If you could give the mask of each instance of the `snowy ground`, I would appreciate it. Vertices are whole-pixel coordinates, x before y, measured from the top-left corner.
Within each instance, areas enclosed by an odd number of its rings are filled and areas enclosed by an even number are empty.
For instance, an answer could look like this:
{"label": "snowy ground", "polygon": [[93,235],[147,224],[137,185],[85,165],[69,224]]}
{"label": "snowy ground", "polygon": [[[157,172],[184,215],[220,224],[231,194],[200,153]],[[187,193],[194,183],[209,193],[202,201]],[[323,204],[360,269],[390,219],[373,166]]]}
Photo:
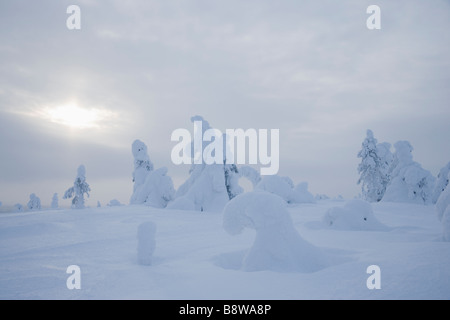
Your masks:
{"label": "snowy ground", "polygon": [[[392,203],[380,203],[373,205],[375,216],[391,229],[387,231],[344,231],[327,229],[321,222],[326,210],[333,206],[343,206],[343,201],[321,201],[317,204],[304,204],[289,208],[295,227],[304,239],[321,248],[332,262],[331,266],[313,273],[284,273],[268,271],[246,272],[239,270],[241,259],[254,240],[255,232],[247,228],[243,234],[235,236],[227,235],[222,226],[222,215],[186,211],[164,210],[138,206],[107,207],[78,210],[61,210],[0,214],[0,299],[450,299],[450,242],[440,242],[441,226],[436,217],[434,206],[428,206]],[[139,265],[136,252],[138,224],[151,220],[157,224],[156,247],[152,266]],[[369,290],[366,285],[367,278],[366,267],[375,264],[381,268],[381,290]],[[69,290],[66,286],[68,265],[78,265],[81,269],[81,290]]]}

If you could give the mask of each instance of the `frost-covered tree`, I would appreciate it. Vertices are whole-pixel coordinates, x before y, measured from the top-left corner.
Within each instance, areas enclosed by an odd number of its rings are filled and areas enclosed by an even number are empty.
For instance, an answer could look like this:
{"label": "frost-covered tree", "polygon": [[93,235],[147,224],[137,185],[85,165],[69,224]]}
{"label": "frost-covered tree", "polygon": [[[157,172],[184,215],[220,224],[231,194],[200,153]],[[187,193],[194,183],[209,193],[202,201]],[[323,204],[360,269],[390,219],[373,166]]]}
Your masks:
{"label": "frost-covered tree", "polygon": [[54,193],[52,199],[51,204],[51,208],[53,209],[57,209],[59,206],[58,194],[56,193]]}
{"label": "frost-covered tree", "polygon": [[142,204],[146,199],[139,199],[138,196],[141,190],[140,189],[144,186],[146,179],[148,175],[154,168],[153,164],[150,160],[147,147],[145,143],[139,140],[135,140],[132,144],[132,152],[134,159],[134,170],[132,174],[132,180],[134,183],[133,189],[133,193],[130,199],[130,204]]}
{"label": "frost-covered tree", "polygon": [[30,210],[41,210],[41,202],[39,197],[38,197],[33,193],[31,194],[30,195],[30,199],[28,203],[27,204],[27,208]]}
{"label": "frost-covered tree", "polygon": [[[445,212],[448,207],[450,207],[450,186],[447,186],[441,193],[436,203],[436,210],[438,214],[438,217],[439,221],[442,221]],[[450,173],[448,173],[446,178],[450,179]]]}
{"label": "frost-covered tree", "polygon": [[97,208],[100,208],[101,206],[101,205],[100,201],[97,201]]}
{"label": "frost-covered tree", "polygon": [[22,204],[18,203],[14,205],[14,211],[16,212],[20,212],[24,211],[24,208]]}
{"label": "frost-covered tree", "polygon": [[[243,191],[237,184],[237,178],[238,170],[231,165],[225,163],[225,156],[226,152],[223,152],[224,156],[224,164],[207,164],[203,161],[197,165],[194,160],[189,171],[190,175],[186,181],[179,187],[175,195],[175,200],[167,206],[174,209],[204,211],[221,212],[223,208],[230,198]],[[202,125],[202,138],[206,130],[211,129],[209,123],[200,116],[195,116],[191,118],[191,122],[201,121]],[[198,154],[190,153],[193,160],[197,157],[201,157],[205,148],[207,147],[208,142],[203,141]],[[187,147],[194,151],[194,141]]]}
{"label": "frost-covered tree", "polygon": [[[438,215],[438,219],[442,222],[443,230],[443,241],[450,241],[450,185],[447,185],[440,195],[436,203],[436,210]],[[446,178],[450,179],[450,173],[448,173]]]}
{"label": "frost-covered tree", "polygon": [[316,203],[314,196],[307,190],[308,186],[308,182],[303,182],[295,186],[293,182],[289,177],[285,177],[276,175],[267,175],[269,176],[264,176],[255,188],[255,191],[263,191],[272,193],[277,195],[284,199],[288,203]]}
{"label": "frost-covered tree", "polygon": [[147,152],[147,146],[141,140],[135,140],[132,145],[132,151],[134,158],[134,167],[133,178],[134,184],[133,193],[130,199],[130,204],[143,204],[154,207],[162,208],[166,207],[169,201],[173,200],[175,193],[172,179],[167,174],[167,168],[163,167],[155,170]]}
{"label": "frost-covered tree", "polygon": [[450,161],[449,163],[441,169],[437,176],[437,180],[433,191],[433,195],[432,197],[433,203],[436,203],[440,195],[448,185],[449,184],[449,180],[448,176],[450,172]]}
{"label": "frost-covered tree", "polygon": [[272,193],[255,191],[242,194],[229,201],[223,211],[223,225],[226,232],[232,235],[239,234],[246,228],[254,229],[256,233],[255,241],[242,261],[242,270],[247,271],[254,271],[269,270],[285,272],[311,272],[319,270],[327,265],[326,258],[320,250],[302,238],[294,227],[291,217],[286,207],[286,202],[280,197]]}
{"label": "frost-covered tree", "polygon": [[91,190],[88,183],[86,181],[86,170],[84,165],[80,165],[77,170],[77,176],[74,183],[73,187],[69,188],[64,194],[63,199],[68,199],[73,197],[72,202],[72,208],[78,209],[82,209],[85,207],[84,202],[85,202],[84,197],[84,193],[89,197],[89,193]]}
{"label": "frost-covered tree", "polygon": [[106,205],[111,207],[116,206],[122,206],[122,205],[119,200],[115,199],[113,199]]}
{"label": "frost-covered tree", "polygon": [[390,145],[387,143],[377,144],[377,139],[375,139],[372,131],[367,129],[367,135],[362,144],[362,148],[357,155],[362,160],[358,167],[358,172],[360,175],[358,182],[362,188],[362,195],[365,200],[372,202],[376,202],[382,199],[389,181],[389,169],[391,160]]}
{"label": "frost-covered tree", "polygon": [[413,160],[412,153],[413,148],[408,141],[399,141],[394,144],[395,150],[394,159],[395,167],[391,173],[391,178],[382,201],[401,202],[408,202],[424,204],[428,204],[432,203],[432,194],[435,183],[435,179],[428,170],[423,169],[421,165]]}

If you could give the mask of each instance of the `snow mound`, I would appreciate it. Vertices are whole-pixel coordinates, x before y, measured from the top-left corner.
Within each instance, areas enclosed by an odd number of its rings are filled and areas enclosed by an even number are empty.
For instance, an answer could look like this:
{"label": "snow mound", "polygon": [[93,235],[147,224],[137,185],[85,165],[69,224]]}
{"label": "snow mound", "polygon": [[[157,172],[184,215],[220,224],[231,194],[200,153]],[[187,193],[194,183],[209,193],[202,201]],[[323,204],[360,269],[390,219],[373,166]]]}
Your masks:
{"label": "snow mound", "polygon": [[156,245],[155,237],[156,231],[156,224],[153,222],[145,222],[138,225],[137,237],[138,241],[137,252],[138,260],[139,264],[144,265],[152,265],[152,258]]}
{"label": "snow mound", "polygon": [[342,207],[333,207],[327,210],[323,218],[323,223],[328,227],[340,230],[358,231],[362,230],[369,231],[389,231],[388,227],[375,218],[370,203],[359,199],[354,199],[349,201]]}
{"label": "snow mound", "polygon": [[266,192],[249,192],[240,195],[231,200],[223,210],[223,227],[231,235],[239,234],[246,228],[256,229],[256,237],[253,245],[243,259],[242,266],[243,271],[252,271],[269,270],[283,272],[313,272],[326,267],[325,258],[320,250],[302,238],[294,227],[289,213],[286,208],[286,203],[279,196]]}
{"label": "snow mound", "polygon": [[254,189],[257,191],[263,191],[271,193],[279,196],[284,199],[288,203],[315,203],[315,199],[313,195],[307,190],[308,186],[307,182],[303,182],[295,186],[292,180],[288,177],[284,177],[276,175],[272,175],[270,176],[264,176]]}

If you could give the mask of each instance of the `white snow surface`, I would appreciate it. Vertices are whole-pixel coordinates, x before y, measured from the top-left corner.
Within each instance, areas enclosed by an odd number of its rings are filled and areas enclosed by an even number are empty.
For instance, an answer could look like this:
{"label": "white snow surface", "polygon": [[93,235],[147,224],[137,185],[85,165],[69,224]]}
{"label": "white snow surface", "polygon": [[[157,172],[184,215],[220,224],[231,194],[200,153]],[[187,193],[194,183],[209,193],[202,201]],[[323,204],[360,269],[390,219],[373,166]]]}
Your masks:
{"label": "white snow surface", "polygon": [[[300,204],[287,208],[295,230],[303,239],[319,249],[331,262],[316,272],[243,271],[241,267],[242,260],[255,241],[256,231],[248,228],[233,236],[224,231],[222,214],[162,209],[138,205],[114,207],[90,208],[79,210],[64,209],[8,213],[0,213],[0,299],[304,299],[450,299],[450,242],[442,242],[442,225],[436,217],[434,206],[405,203],[383,202],[372,204],[374,215],[384,224],[390,227],[390,231],[343,231],[320,227],[324,213],[331,207],[341,206],[343,202],[322,199],[315,204]],[[138,245],[137,228],[141,223],[153,221],[159,227],[155,236],[156,246],[150,266],[140,265],[136,251]],[[375,264],[381,268],[381,290],[370,290],[366,287],[367,267]],[[81,290],[69,290],[66,286],[67,275],[66,270],[69,265],[79,265],[81,272]]]}
{"label": "white snow surface", "polygon": [[137,252],[138,262],[142,265],[152,265],[152,257],[155,250],[156,244],[155,236],[157,227],[154,222],[149,221],[141,223],[138,227],[137,234],[138,243]]}

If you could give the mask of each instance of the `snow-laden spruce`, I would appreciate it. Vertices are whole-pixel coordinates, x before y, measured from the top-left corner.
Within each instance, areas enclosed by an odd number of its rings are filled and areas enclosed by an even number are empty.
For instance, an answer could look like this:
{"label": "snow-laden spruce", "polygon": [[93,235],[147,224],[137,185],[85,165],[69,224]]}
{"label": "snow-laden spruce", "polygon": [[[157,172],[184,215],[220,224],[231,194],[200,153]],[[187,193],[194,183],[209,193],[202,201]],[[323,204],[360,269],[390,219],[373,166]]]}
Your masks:
{"label": "snow-laden spruce", "polygon": [[408,141],[399,141],[394,144],[395,149],[394,160],[395,166],[391,173],[391,178],[382,201],[399,202],[408,202],[422,204],[432,204],[432,195],[436,178],[427,170],[423,169],[421,165],[413,160],[412,153],[413,148]]}
{"label": "snow-laden spruce", "polygon": [[27,205],[28,210],[41,210],[41,202],[39,197],[38,197],[33,193],[29,195],[30,199]]}
{"label": "snow-laden spruce", "polygon": [[357,184],[361,184],[363,198],[368,201],[372,202],[376,202],[382,199],[389,181],[389,170],[392,160],[392,154],[390,151],[390,144],[385,142],[378,144],[371,130],[367,130],[367,135],[362,144],[362,148],[359,152],[357,156],[362,159],[360,164],[358,166],[358,172],[360,176]]}
{"label": "snow-laden spruce", "polygon": [[85,201],[84,197],[85,193],[89,198],[89,193],[91,190],[88,183],[86,181],[86,170],[84,165],[80,165],[77,170],[77,176],[74,182],[74,185],[67,190],[66,191],[62,199],[69,199],[73,197],[71,207],[75,209],[81,209],[85,208]]}
{"label": "snow-laden spruce", "polygon": [[284,199],[288,203],[315,203],[315,199],[313,195],[307,190],[308,186],[307,182],[303,182],[294,187],[293,181],[289,177],[285,177],[276,175],[272,175],[270,176],[264,176],[254,189],[257,191],[264,191],[272,193],[277,195]]}
{"label": "snow-laden spruce", "polygon": [[18,203],[17,202],[14,206],[14,211],[17,212],[23,212],[24,210],[24,208],[22,204]]}
{"label": "snow-laden spruce", "polygon": [[284,272],[313,272],[323,268],[327,265],[325,257],[320,250],[302,238],[294,227],[291,217],[286,207],[286,202],[280,197],[272,193],[257,191],[241,194],[230,201],[225,207],[223,213],[223,227],[229,234],[234,235],[241,233],[246,228],[256,229],[256,239],[242,262],[242,271],[253,271],[268,270]]}
{"label": "snow-laden spruce", "polygon": [[[442,222],[443,230],[443,241],[450,241],[450,184],[445,187],[445,189],[441,193],[436,203],[436,210],[438,215],[438,219]],[[450,180],[450,173],[448,173],[446,178]]]}
{"label": "snow-laden spruce", "polygon": [[144,186],[148,173],[153,170],[153,164],[150,160],[148,153],[146,144],[138,139],[132,143],[132,152],[134,159],[134,170],[132,174],[133,188],[133,193],[130,199],[130,204],[141,204],[145,202],[145,197],[143,200],[140,194],[140,189]]}
{"label": "snow-laden spruce", "polygon": [[433,193],[432,199],[433,203],[436,203],[440,195],[448,185],[450,180],[448,176],[449,176],[450,170],[450,161],[449,163],[441,169],[437,176],[437,179]]}
{"label": "snow-laden spruce", "polygon": [[[241,169],[235,165],[226,163],[226,152],[227,144],[223,143],[223,148],[224,164],[206,164],[204,160],[200,165],[193,163],[189,172],[190,176],[177,190],[174,201],[167,206],[171,209],[191,210],[217,212],[221,212],[228,201],[232,199],[243,192],[243,189],[239,186],[238,182],[241,177],[247,178],[255,185],[260,179],[259,173],[255,170],[246,166]],[[200,116],[195,116],[191,118],[191,122],[202,121],[202,137],[206,130],[211,129],[210,124]],[[192,152],[188,152],[193,158],[202,156],[204,149],[212,142],[207,141],[203,141],[201,151],[196,155]],[[194,150],[193,142],[186,147]],[[226,143],[226,136],[222,135],[219,139],[223,139]]]}
{"label": "snow-laden spruce", "polygon": [[153,222],[143,222],[138,227],[137,236],[138,242],[137,251],[137,255],[139,264],[144,265],[152,265],[152,260],[153,254],[155,250],[156,244],[155,238],[156,230],[156,224]]}
{"label": "snow-laden spruce", "polygon": [[58,194],[59,193],[54,193],[52,197],[51,206],[52,209],[57,209],[59,207]]}
{"label": "snow-laden spruce", "polygon": [[[436,203],[436,209],[438,216],[439,221],[442,221],[446,210],[450,207],[450,186],[447,186],[441,193]],[[447,176],[450,180],[450,173],[449,172]]]}
{"label": "snow-laden spruce", "polygon": [[134,184],[133,189],[133,193],[130,199],[130,204],[143,204],[154,207],[163,208],[174,198],[175,192],[172,179],[167,174],[168,168],[164,167],[154,170],[153,164],[150,160],[145,143],[139,140],[135,140],[132,145],[132,152],[134,159],[134,163],[133,180]]}
{"label": "snow-laden spruce", "polygon": [[386,231],[390,229],[378,220],[374,215],[370,203],[360,199],[354,199],[349,201],[342,207],[333,207],[327,210],[323,218],[323,222],[327,227],[340,230],[355,231]]}

